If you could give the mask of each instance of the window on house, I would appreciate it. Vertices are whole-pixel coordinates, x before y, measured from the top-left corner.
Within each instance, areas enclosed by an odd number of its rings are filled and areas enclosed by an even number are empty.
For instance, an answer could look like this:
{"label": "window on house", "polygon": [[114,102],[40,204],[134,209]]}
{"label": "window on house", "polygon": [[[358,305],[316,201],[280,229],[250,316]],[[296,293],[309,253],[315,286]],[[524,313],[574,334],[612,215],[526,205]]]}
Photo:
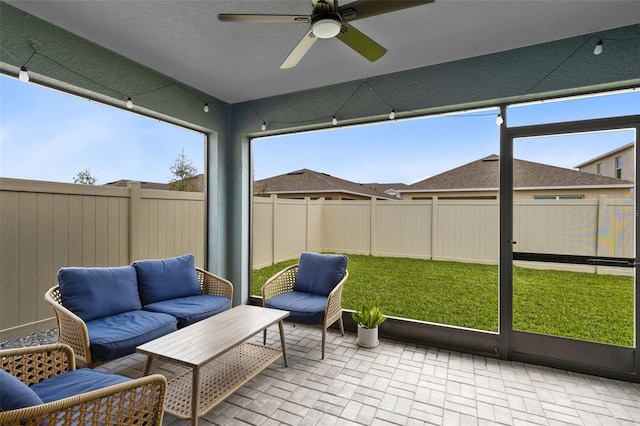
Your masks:
{"label": "window on house", "polygon": [[602,163],[597,163],[596,166],[596,174],[601,175],[602,175]]}
{"label": "window on house", "polygon": [[622,158],[621,156],[617,156],[616,158],[615,156],[615,177],[619,179],[623,178],[622,177]]}
{"label": "window on house", "polygon": [[536,200],[580,200],[584,199],[584,195],[537,195],[533,197]]}

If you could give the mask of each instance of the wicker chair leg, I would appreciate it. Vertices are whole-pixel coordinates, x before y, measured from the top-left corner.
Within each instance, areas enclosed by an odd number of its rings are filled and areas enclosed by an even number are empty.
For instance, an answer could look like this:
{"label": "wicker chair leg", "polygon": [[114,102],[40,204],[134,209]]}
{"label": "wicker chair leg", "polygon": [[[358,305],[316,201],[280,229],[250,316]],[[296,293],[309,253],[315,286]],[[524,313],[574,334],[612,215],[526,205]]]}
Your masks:
{"label": "wicker chair leg", "polygon": [[266,345],[267,331],[266,327],[263,331],[263,345],[267,346]]}
{"label": "wicker chair leg", "polygon": [[342,336],[344,336],[345,335],[343,321],[342,317],[341,316],[338,320],[340,331]]}
{"label": "wicker chair leg", "polygon": [[322,352],[321,359],[324,360],[325,356],[325,348],[326,334],[327,330],[323,325],[322,334]]}

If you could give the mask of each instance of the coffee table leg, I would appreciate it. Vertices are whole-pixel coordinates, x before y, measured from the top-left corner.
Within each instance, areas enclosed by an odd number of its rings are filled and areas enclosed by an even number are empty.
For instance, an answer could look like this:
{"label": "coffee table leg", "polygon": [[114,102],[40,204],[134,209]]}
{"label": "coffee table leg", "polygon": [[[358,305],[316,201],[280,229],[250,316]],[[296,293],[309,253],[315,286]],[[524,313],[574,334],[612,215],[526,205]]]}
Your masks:
{"label": "coffee table leg", "polygon": [[194,367],[192,374],[192,387],[191,418],[191,422],[192,426],[197,426],[198,422],[199,400],[200,389],[199,372],[199,367]]}
{"label": "coffee table leg", "polygon": [[286,345],[285,340],[284,329],[283,320],[279,320],[279,326],[281,345],[283,354],[283,358],[285,366],[288,367],[287,357],[286,352]]}
{"label": "coffee table leg", "polygon": [[145,364],[143,375],[144,376],[145,376],[149,375],[151,368],[151,367],[153,360],[153,356],[149,355],[147,355],[147,360]]}

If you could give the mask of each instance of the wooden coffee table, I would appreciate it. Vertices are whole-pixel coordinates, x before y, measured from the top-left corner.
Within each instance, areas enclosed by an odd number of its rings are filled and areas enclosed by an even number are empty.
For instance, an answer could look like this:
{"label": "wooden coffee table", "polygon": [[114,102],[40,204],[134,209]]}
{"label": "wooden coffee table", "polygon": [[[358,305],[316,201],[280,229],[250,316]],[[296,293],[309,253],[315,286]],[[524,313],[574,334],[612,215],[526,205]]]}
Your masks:
{"label": "wooden coffee table", "polygon": [[[240,305],[137,347],[135,351],[148,355],[143,375],[148,375],[154,358],[186,367],[191,370],[169,381],[165,403],[165,412],[184,419],[191,418],[192,425],[197,425],[198,417],[204,414],[282,356],[286,367],[287,365],[283,320],[290,312],[248,305]],[[275,323],[279,325],[281,349],[245,342],[250,338]]]}

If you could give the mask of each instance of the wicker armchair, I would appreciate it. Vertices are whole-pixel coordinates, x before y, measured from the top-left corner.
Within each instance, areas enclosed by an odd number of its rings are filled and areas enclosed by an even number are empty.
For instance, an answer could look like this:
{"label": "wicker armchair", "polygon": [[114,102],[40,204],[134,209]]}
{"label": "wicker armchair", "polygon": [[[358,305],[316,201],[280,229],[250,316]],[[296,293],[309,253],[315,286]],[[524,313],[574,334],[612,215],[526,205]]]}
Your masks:
{"label": "wicker armchair", "polygon": [[[80,364],[93,367],[103,362],[92,360],[90,344],[88,331],[84,321],[67,308],[62,305],[62,298],[59,289],[59,284],[48,290],[44,296],[45,300],[53,307],[58,321],[58,342],[69,345],[74,351],[76,359]],[[230,300],[230,306],[233,293],[233,287],[232,283],[205,270],[195,267],[203,294],[228,297]]]}
{"label": "wicker armchair", "polygon": [[[322,327],[322,360],[325,356],[325,346],[327,329],[337,321],[342,335],[344,336],[344,328],[342,316],[342,306],[341,304],[343,288],[349,274],[345,268],[344,274],[342,278],[328,295],[326,299],[326,304],[322,321],[316,325]],[[294,291],[294,286],[300,263],[286,268],[276,274],[266,281],[262,288],[262,302],[264,307],[268,306],[270,299],[283,294]],[[263,334],[264,343],[266,344],[266,329]],[[297,322],[288,318],[284,321]],[[286,309],[291,311],[294,318],[295,316],[290,307]],[[309,324],[306,320],[304,323]]]}
{"label": "wicker armchair", "polygon": [[[155,374],[58,400],[29,407],[5,411],[0,411],[0,425],[85,424],[144,425],[162,425],[167,380],[161,375]],[[0,361],[2,368],[27,385],[34,384],[75,369],[75,360],[73,351],[68,345],[58,344],[4,350],[0,351]]]}

